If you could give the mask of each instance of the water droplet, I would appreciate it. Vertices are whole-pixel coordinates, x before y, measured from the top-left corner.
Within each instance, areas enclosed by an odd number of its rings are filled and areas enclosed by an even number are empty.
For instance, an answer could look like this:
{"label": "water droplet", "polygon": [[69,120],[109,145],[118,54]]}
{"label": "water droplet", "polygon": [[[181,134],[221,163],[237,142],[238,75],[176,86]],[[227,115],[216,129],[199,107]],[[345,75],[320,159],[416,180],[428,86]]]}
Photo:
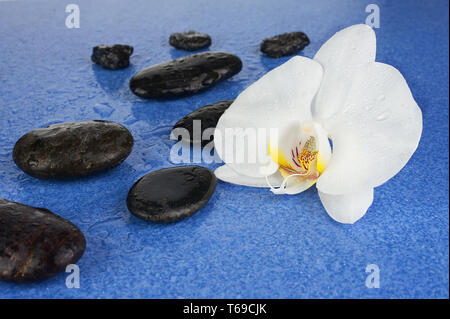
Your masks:
{"label": "water droplet", "polygon": [[374,104],[367,104],[365,107],[365,108],[367,111],[371,110],[374,106]]}
{"label": "water droplet", "polygon": [[389,115],[389,113],[382,113],[384,114],[379,114],[381,115],[377,116],[376,120],[379,121],[383,121],[387,119]]}
{"label": "water droplet", "polygon": [[97,103],[93,108],[96,113],[103,117],[109,117],[114,111],[114,109],[106,103]]}
{"label": "water droplet", "polygon": [[28,165],[31,167],[38,167],[39,163],[37,160],[31,159],[28,161]]}

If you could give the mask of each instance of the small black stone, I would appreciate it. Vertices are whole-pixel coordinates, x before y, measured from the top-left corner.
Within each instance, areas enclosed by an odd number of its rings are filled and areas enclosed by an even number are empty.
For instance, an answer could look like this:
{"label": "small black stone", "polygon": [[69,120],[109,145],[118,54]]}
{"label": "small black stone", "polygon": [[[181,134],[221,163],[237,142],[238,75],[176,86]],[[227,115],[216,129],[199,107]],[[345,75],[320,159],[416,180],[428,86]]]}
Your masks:
{"label": "small black stone", "polygon": [[86,243],[84,235],[76,226],[46,209],[33,207],[9,201],[4,199],[0,199],[0,281],[25,282],[47,279],[65,270],[67,265],[76,263],[82,256],[86,247]]}
{"label": "small black stone", "polygon": [[242,67],[242,62],[238,57],[232,54],[224,52],[204,52],[178,58],[174,60],[156,65],[143,70],[134,75],[130,81],[130,88],[133,93],[143,98],[162,98],[175,97],[187,94],[191,94],[208,88],[221,81],[226,79],[239,72]]}
{"label": "small black stone", "polygon": [[108,46],[102,45],[94,47],[91,59],[94,63],[98,64],[105,68],[113,70],[125,68],[129,66],[129,58],[133,52],[133,47],[128,45],[121,45],[117,44],[112,46]]}
{"label": "small black stone", "polygon": [[184,50],[189,51],[193,51],[201,49],[207,47],[211,45],[211,37],[207,34],[194,31],[190,30],[182,33],[174,33],[170,35],[169,43],[175,48]]}
{"label": "small black stone", "polygon": [[213,172],[206,168],[198,166],[182,166],[163,169],[152,172],[146,175],[137,181],[130,190],[127,199],[127,206],[131,213],[140,218],[154,222],[173,222],[190,216],[203,207],[208,201],[212,195],[216,186],[217,180]]}
{"label": "small black stone", "polygon": [[45,128],[30,131],[18,140],[13,151],[13,160],[25,173],[38,178],[64,178],[84,176],[120,165],[128,157],[133,147],[133,138],[130,132],[123,126],[117,123],[105,121],[83,121],[81,122],[70,122],[52,125]]}
{"label": "small black stone", "polygon": [[269,38],[263,40],[260,48],[262,52],[273,58],[277,58],[282,56],[291,55],[296,53],[300,51],[310,43],[310,41],[306,34],[302,32],[290,32],[282,34]]}
{"label": "small black stone", "polygon": [[[219,119],[228,108],[232,104],[234,100],[225,100],[213,104],[204,106],[198,109],[187,115],[176,123],[173,128],[174,130],[177,128],[183,128],[188,130],[190,139],[189,142],[194,143],[201,142],[202,146],[207,144],[213,139],[212,135],[210,139],[202,140],[203,132],[210,128],[215,128]],[[194,120],[200,120],[200,136],[195,136],[193,127],[194,125]]]}

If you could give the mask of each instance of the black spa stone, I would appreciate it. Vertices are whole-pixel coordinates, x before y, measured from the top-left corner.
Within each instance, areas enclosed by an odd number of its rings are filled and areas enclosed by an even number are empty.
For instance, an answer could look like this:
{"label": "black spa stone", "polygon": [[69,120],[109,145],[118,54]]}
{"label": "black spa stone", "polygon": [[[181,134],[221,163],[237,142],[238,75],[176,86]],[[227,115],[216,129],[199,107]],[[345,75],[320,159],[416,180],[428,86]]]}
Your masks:
{"label": "black spa stone", "polygon": [[13,160],[23,171],[32,176],[45,179],[50,178],[65,178],[85,176],[114,167],[122,163],[129,155],[133,147],[133,138],[130,132],[122,125],[113,122],[93,120],[95,121],[70,122],[52,125],[45,128],[38,129],[28,132],[17,141],[13,151]]}
{"label": "black spa stone", "polygon": [[169,43],[174,47],[178,49],[189,51],[193,51],[205,48],[211,45],[211,37],[207,34],[194,31],[190,30],[182,33],[174,33],[170,35]]}
{"label": "black spa stone", "polygon": [[174,60],[152,66],[141,71],[134,75],[130,81],[130,88],[133,93],[143,98],[162,98],[175,97],[187,94],[192,94],[210,87],[221,81],[226,79],[239,72],[242,67],[242,62],[238,57],[232,54],[224,52],[204,52],[178,58]]}
{"label": "black spa stone", "polygon": [[128,45],[124,45],[116,44],[117,45],[109,46],[101,45],[93,47],[93,52],[91,56],[91,60],[95,63],[103,67],[108,69],[115,70],[125,68],[129,66],[129,59],[133,51],[133,47]]}
{"label": "black spa stone", "polygon": [[174,222],[192,215],[206,204],[214,192],[217,181],[213,172],[206,168],[198,166],[182,166],[162,169],[149,173],[137,181],[130,190],[128,195],[127,202],[128,208],[132,214],[142,219],[154,222]]}
{"label": "black spa stone", "polygon": [[82,256],[85,250],[86,244],[84,235],[76,226],[46,209],[33,207],[9,201],[4,199],[0,199],[0,281],[25,282],[47,279],[65,270],[67,265],[76,263]]}
{"label": "black spa stone", "polygon": [[[207,129],[211,129],[215,128],[219,119],[228,108],[232,104],[234,100],[225,100],[213,104],[204,106],[194,111],[178,121],[174,126],[173,129],[182,128],[186,129],[189,133],[189,139],[185,142],[197,143],[201,143],[201,145],[205,145],[213,139],[213,135],[209,138],[202,140],[203,134]],[[199,125],[200,130],[198,132],[194,132],[194,120],[200,121],[195,125]]]}
{"label": "black spa stone", "polygon": [[270,57],[275,58],[294,54],[300,51],[310,43],[310,41],[306,34],[302,32],[290,32],[282,34],[269,38],[263,40],[260,47],[261,51]]}

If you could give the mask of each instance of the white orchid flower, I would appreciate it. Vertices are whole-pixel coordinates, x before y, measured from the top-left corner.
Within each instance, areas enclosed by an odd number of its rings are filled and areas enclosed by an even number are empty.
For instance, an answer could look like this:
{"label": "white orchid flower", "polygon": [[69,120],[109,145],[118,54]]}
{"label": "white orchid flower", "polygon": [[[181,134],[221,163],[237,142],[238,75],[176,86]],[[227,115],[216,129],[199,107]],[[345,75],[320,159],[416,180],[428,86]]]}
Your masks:
{"label": "white orchid flower", "polygon": [[[225,163],[215,171],[216,176],[223,181],[241,185],[257,187],[269,187],[275,194],[297,194],[316,184],[320,198],[328,214],[335,220],[342,223],[354,223],[364,215],[372,203],[374,188],[389,180],[403,168],[417,148],[422,133],[422,113],[415,101],[405,80],[399,71],[390,65],[375,62],[376,42],[374,31],[366,25],[355,25],[339,31],[323,45],[312,60],[298,55],[269,72],[241,93],[220,119],[216,127],[214,140],[217,153]],[[227,143],[227,130],[232,128],[251,129],[278,129],[278,137],[258,134],[257,138],[243,143],[233,139]],[[241,154],[246,154],[243,161],[233,160]],[[249,160],[253,155],[257,153],[257,160]]]}

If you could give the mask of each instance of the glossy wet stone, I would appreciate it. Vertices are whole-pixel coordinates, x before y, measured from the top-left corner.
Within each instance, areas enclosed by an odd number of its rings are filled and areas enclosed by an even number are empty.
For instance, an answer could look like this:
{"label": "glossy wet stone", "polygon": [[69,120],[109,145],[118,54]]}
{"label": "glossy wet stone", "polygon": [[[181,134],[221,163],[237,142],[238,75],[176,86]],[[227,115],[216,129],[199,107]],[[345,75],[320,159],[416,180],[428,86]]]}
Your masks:
{"label": "glossy wet stone", "polygon": [[277,58],[282,56],[291,55],[296,53],[300,51],[310,43],[310,41],[306,34],[302,32],[290,32],[282,34],[269,38],[263,40],[260,47],[261,51],[270,57]]}
{"label": "glossy wet stone", "polygon": [[71,122],[56,124],[43,128],[30,131],[18,140],[13,151],[14,162],[26,173],[37,178],[64,178],[84,176],[114,167],[122,163],[129,155],[133,147],[133,138],[130,132],[123,126],[117,123],[105,121],[83,121],[81,122]]}
{"label": "glossy wet stone", "polygon": [[173,222],[192,215],[206,204],[214,192],[217,181],[213,172],[206,168],[198,166],[184,166],[163,169],[149,173],[137,181],[130,190],[127,199],[127,206],[131,213],[138,217],[149,221],[158,222]]}
{"label": "glossy wet stone", "polygon": [[[186,142],[197,143],[201,142],[201,145],[205,145],[210,142],[214,138],[210,134],[210,138],[202,139],[202,138],[209,134],[209,130],[213,135],[213,128],[215,128],[219,119],[228,108],[232,104],[234,100],[224,100],[211,105],[207,105],[198,109],[187,115],[176,123],[172,129],[182,128],[186,129],[189,133],[189,140],[186,140]],[[194,131],[194,123],[196,125]],[[195,120],[198,122],[194,122]],[[206,133],[204,132],[208,130]]]}
{"label": "glossy wet stone", "polygon": [[211,37],[207,34],[194,31],[190,30],[182,33],[174,33],[170,35],[169,43],[175,48],[189,51],[193,51],[205,48],[211,45]]}
{"label": "glossy wet stone", "polygon": [[46,209],[33,207],[9,201],[0,198],[0,281],[27,282],[49,278],[65,270],[67,265],[76,263],[81,257],[85,251],[86,243],[84,235],[76,226]]}
{"label": "glossy wet stone", "polygon": [[133,51],[133,47],[128,45],[123,45],[115,44],[117,45],[109,46],[102,45],[93,47],[93,52],[91,56],[91,60],[95,63],[100,65],[105,68],[113,70],[125,68],[129,66],[129,59]]}
{"label": "glossy wet stone", "polygon": [[242,67],[242,62],[238,57],[232,54],[224,52],[203,52],[200,53],[178,58],[174,60],[156,65],[143,70],[134,75],[130,82],[130,88],[134,94],[144,98],[160,98],[175,97],[187,94],[191,94],[208,88],[223,80],[224,80],[239,72]]}

